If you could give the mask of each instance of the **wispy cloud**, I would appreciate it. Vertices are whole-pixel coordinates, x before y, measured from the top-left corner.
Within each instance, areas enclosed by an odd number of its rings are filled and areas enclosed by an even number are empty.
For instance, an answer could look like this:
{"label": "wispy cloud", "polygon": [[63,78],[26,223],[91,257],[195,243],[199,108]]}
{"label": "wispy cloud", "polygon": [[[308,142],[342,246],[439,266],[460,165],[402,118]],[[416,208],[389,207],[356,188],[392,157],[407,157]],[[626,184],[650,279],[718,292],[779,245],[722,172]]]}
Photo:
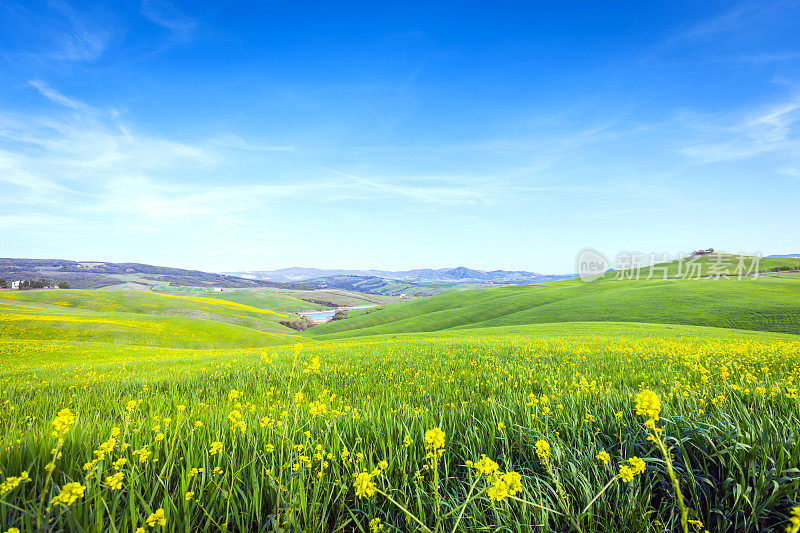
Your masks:
{"label": "wispy cloud", "polygon": [[57,104],[74,109],[87,109],[86,105],[79,101],[71,98],[66,97],[40,80],[32,80],[27,83],[37,89],[38,92],[49,100]]}
{"label": "wispy cloud", "polygon": [[800,15],[799,3],[794,0],[764,2],[741,2],[733,5],[723,12],[706,20],[675,32],[645,51],[644,57],[650,60],[664,61],[667,56],[673,61],[703,63],[734,63],[760,65],[794,59],[800,54],[800,50],[774,49],[773,40],[775,34],[784,31],[794,34]]}
{"label": "wispy cloud", "polygon": [[[247,224],[253,217],[280,210],[293,201],[304,206],[337,202],[397,199],[416,204],[442,206],[489,205],[512,198],[514,191],[490,178],[481,179],[471,176],[360,177],[336,170],[315,171],[311,167],[305,175],[284,176],[263,166],[264,158],[279,157],[304,158],[309,154],[295,154],[295,146],[249,140],[229,132],[190,142],[170,139],[144,132],[112,111],[97,108],[63,94],[40,79],[28,83],[49,102],[56,104],[55,111],[33,115],[0,110],[0,180],[12,193],[1,203],[8,211],[0,223],[5,230],[31,221],[27,213],[42,212],[37,227],[66,216],[76,222],[102,217],[104,224],[135,224],[155,230],[162,224],[183,224],[189,227]],[[230,177],[223,181],[213,178],[219,173]]]}
{"label": "wispy cloud", "polygon": [[296,147],[291,145],[276,145],[266,144],[258,142],[248,141],[237,135],[230,133],[226,133],[210,139],[209,143],[219,147],[231,148],[253,152],[292,152],[296,151]]}
{"label": "wispy cloud", "polygon": [[690,27],[670,37],[661,45],[666,48],[676,47],[703,41],[707,42],[720,36],[745,29],[756,24],[759,18],[770,12],[764,9],[764,5],[758,2],[744,4],[740,4],[719,15]]}
{"label": "wispy cloud", "polygon": [[108,21],[102,22],[90,16],[85,12],[77,10],[69,3],[63,0],[50,0],[49,6],[62,16],[62,31],[54,36],[60,46],[54,54],[56,58],[78,61],[90,61],[98,59],[104,53],[112,39],[112,32],[109,28]]}
{"label": "wispy cloud", "polygon": [[781,168],[777,170],[779,173],[795,178],[800,179],[800,168]]}
{"label": "wispy cloud", "polygon": [[378,192],[388,195],[407,198],[426,203],[453,205],[471,204],[472,205],[493,203],[497,201],[501,187],[489,183],[477,184],[463,184],[459,186],[450,186],[439,184],[431,186],[418,186],[397,184],[390,181],[359,177],[354,175],[323,167],[323,169],[334,174],[348,178],[353,183]]}
{"label": "wispy cloud", "polygon": [[0,34],[5,46],[0,47],[0,52],[10,64],[26,67],[32,63],[38,65],[61,66],[66,62],[93,62],[104,56],[110,47],[124,35],[123,27],[119,25],[117,15],[99,2],[88,2],[79,6],[67,0],[50,0],[42,2],[16,2],[10,0],[0,3],[0,16],[2,23]]}
{"label": "wispy cloud", "polygon": [[192,39],[198,26],[197,21],[193,18],[186,15],[169,2],[165,0],[142,0],[141,5],[141,13],[152,22],[170,31],[173,37],[180,42],[186,42]]}
{"label": "wispy cloud", "polygon": [[744,159],[768,153],[781,152],[792,154],[800,154],[800,137],[795,127],[800,123],[800,96],[788,100],[770,105],[744,114],[728,115],[720,117],[711,117],[685,113],[680,120],[690,135],[704,139],[689,145],[682,149],[682,153],[702,163],[706,163]]}

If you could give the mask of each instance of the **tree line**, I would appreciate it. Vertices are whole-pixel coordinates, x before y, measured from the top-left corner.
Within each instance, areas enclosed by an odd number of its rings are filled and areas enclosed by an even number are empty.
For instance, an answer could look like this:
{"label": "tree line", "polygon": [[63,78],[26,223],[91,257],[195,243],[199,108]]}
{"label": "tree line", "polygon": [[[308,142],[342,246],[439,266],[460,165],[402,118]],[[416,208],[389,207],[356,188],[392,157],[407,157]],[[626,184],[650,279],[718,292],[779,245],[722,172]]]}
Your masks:
{"label": "tree line", "polygon": [[[45,278],[36,278],[34,279],[29,279],[21,280],[18,287],[19,290],[44,289],[53,285]],[[66,281],[61,281],[57,283],[56,287],[60,289],[70,289],[70,283]],[[0,277],[0,288],[8,288],[8,281],[4,278]]]}

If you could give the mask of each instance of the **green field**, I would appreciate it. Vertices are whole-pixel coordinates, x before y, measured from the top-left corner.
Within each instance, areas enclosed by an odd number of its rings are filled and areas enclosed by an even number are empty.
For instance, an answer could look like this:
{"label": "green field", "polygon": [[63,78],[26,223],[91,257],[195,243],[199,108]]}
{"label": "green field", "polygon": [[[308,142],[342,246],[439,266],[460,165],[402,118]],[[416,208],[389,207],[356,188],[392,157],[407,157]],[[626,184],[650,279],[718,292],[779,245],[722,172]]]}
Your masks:
{"label": "green field", "polygon": [[556,322],[599,321],[626,321],[713,326],[792,333],[800,333],[800,284],[796,280],[761,277],[757,279],[681,280],[621,280],[607,279],[586,283],[579,280],[571,280],[532,285],[512,286],[494,289],[456,290],[377,311],[361,317],[326,324],[310,329],[307,334],[314,338],[328,338],[397,333],[436,331],[452,328],[467,328]]}
{"label": "green field", "polygon": [[297,290],[268,288],[246,289],[225,289],[221,292],[215,292],[195,287],[178,287],[162,285],[152,289],[158,293],[191,296],[200,296],[239,303],[263,309],[268,309],[285,313],[294,311],[326,309],[339,306],[377,305],[401,301],[391,296],[376,295],[331,289],[307,290]]}
{"label": "green field", "polygon": [[[236,291],[228,300],[187,293],[176,296],[133,291],[0,291],[0,528],[21,530],[157,530],[162,519],[169,531],[379,531],[630,531],[681,532],[681,513],[671,469],[695,531],[783,531],[800,492],[800,347],[797,280],[762,278],[756,280],[570,281],[482,290],[457,290],[427,298],[352,313],[348,319],[315,327],[302,336],[278,324],[285,298],[272,299],[278,309],[269,309],[259,295]],[[660,400],[657,441],[637,410],[638,394],[651,389]]]}
{"label": "green field", "polygon": [[273,290],[260,288],[256,289],[224,289],[221,293],[195,287],[183,287],[161,286],[153,288],[156,293],[187,296],[197,296],[238,303],[261,309],[267,309],[284,313],[305,310],[312,310],[326,307],[306,301],[294,296]]}
{"label": "green field", "polygon": [[289,318],[283,314],[227,302],[218,302],[213,300],[159,295],[136,291],[43,290],[39,291],[0,291],[0,325],[3,339],[26,339],[72,341],[83,341],[150,346],[203,348],[240,347],[251,347],[296,341],[295,331],[280,324],[279,320]]}

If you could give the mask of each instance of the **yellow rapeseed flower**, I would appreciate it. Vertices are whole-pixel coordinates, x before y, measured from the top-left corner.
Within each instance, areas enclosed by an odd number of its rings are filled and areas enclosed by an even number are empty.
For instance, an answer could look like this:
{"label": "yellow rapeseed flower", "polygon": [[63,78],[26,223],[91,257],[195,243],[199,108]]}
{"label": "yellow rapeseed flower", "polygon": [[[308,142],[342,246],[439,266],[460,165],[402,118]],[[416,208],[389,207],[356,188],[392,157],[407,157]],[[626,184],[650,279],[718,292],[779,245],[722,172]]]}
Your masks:
{"label": "yellow rapeseed flower", "polygon": [[474,463],[473,467],[480,473],[488,476],[492,474],[499,469],[499,465],[484,454],[482,454],[480,459]]}
{"label": "yellow rapeseed flower", "polygon": [[634,475],[638,475],[644,473],[646,469],[645,461],[636,456],[632,456],[628,461],[631,467],[632,471]]}
{"label": "yellow rapeseed flower", "polygon": [[146,523],[149,527],[155,527],[155,525],[166,526],[166,521],[165,516],[163,508],[157,510],[147,518]]}
{"label": "yellow rapeseed flower", "polygon": [[800,529],[800,507],[793,507],[790,514],[789,524],[785,530],[788,533],[797,533]]}
{"label": "yellow rapeseed flower", "polygon": [[649,419],[658,420],[661,409],[661,403],[660,399],[656,393],[648,389],[644,389],[638,394],[636,400],[637,415],[646,415]]}
{"label": "yellow rapeseed flower", "polygon": [[51,499],[50,506],[57,505],[61,505],[67,507],[71,505],[79,498],[83,497],[85,489],[86,487],[77,482],[72,482],[64,485],[59,494]]}
{"label": "yellow rapeseed flower", "polygon": [[75,416],[70,409],[66,408],[60,411],[52,422],[54,428],[52,435],[57,438],[61,438],[68,433],[75,421]]}
{"label": "yellow rapeseed flower", "polygon": [[511,471],[503,474],[502,479],[508,488],[508,494],[513,495],[522,490],[521,479],[521,475],[516,472]]}
{"label": "yellow rapeseed flower", "polygon": [[6,478],[0,485],[0,496],[16,488],[19,484],[27,482],[30,478],[29,477],[28,472],[22,472],[20,476],[11,476]]}
{"label": "yellow rapeseed flower", "polygon": [[105,478],[105,484],[112,490],[119,490],[122,486],[122,482],[124,478],[124,472],[119,472]]}
{"label": "yellow rapeseed flower", "polygon": [[437,427],[426,431],[424,436],[426,447],[432,450],[437,450],[445,446],[445,433],[441,429]]}
{"label": "yellow rapeseed flower", "polygon": [[550,452],[550,446],[548,442],[542,439],[540,439],[535,443],[535,447],[537,455],[544,461],[549,460]]}
{"label": "yellow rapeseed flower", "polygon": [[610,455],[605,451],[600,451],[596,456],[596,458],[603,462],[606,465],[608,465],[610,461]]}
{"label": "yellow rapeseed flower", "polygon": [[375,493],[376,487],[375,483],[372,480],[373,474],[366,472],[360,472],[355,475],[354,486],[356,492],[356,496],[360,498],[365,497],[369,498]]}

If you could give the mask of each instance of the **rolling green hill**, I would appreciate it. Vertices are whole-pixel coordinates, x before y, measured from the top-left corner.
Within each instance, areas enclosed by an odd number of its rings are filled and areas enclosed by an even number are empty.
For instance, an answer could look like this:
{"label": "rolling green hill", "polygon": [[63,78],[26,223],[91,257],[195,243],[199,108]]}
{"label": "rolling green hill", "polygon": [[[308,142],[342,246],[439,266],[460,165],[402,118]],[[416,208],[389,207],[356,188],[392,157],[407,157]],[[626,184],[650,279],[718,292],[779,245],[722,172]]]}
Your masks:
{"label": "rolling green hill", "polygon": [[263,331],[290,332],[278,322],[288,319],[288,315],[268,309],[259,308],[236,302],[215,299],[202,296],[184,296],[160,294],[141,291],[106,291],[74,290],[61,290],[9,291],[0,292],[0,301],[16,302],[22,305],[36,305],[58,309],[68,308],[101,312],[114,312],[181,317],[190,317],[233,324]]}
{"label": "rolling green hill", "polygon": [[315,338],[329,338],[392,333],[425,332],[457,328],[469,328],[557,322],[607,321],[685,324],[800,334],[800,284],[797,280],[770,278],[719,279],[615,280],[612,272],[603,279],[588,283],[577,280],[479,290],[458,290],[407,303],[395,305],[364,315],[311,328],[306,334]]}
{"label": "rolling green hill", "polygon": [[285,313],[289,313],[295,311],[320,309],[320,305],[305,301],[297,297],[270,289],[253,289],[249,288],[241,289],[227,289],[221,292],[213,292],[205,289],[194,287],[177,287],[164,285],[152,288],[156,293],[183,296],[198,296],[212,299],[237,303],[260,309],[265,309]]}
{"label": "rolling green hill", "polygon": [[[780,268],[787,268],[800,270],[800,260],[793,258],[785,258],[745,256],[719,253],[715,254],[692,256],[686,258],[657,264],[652,267],[641,268],[639,272],[639,279],[661,279],[665,277],[669,279],[682,279],[716,277],[720,275],[727,275],[731,277],[745,277],[756,272],[763,276],[771,276],[776,274],[776,270]],[[603,278],[608,279],[621,278],[630,279],[636,273],[635,269],[607,272]],[[643,261],[648,259],[644,256]]]}
{"label": "rolling green hill", "polygon": [[297,335],[277,331],[262,331],[237,325],[191,317],[157,316],[126,312],[102,312],[76,308],[33,305],[22,305],[16,302],[5,299],[0,301],[0,336],[3,340],[74,341],[174,348],[227,348],[256,347],[297,342]]}

